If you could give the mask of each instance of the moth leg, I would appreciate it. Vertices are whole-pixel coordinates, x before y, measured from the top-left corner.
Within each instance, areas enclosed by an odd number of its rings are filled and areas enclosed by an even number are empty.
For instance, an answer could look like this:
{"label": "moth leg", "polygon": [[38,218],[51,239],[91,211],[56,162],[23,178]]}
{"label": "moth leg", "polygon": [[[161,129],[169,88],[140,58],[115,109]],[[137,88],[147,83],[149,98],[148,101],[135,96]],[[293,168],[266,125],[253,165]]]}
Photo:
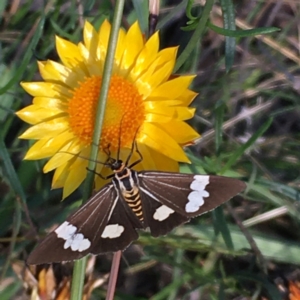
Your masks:
{"label": "moth leg", "polygon": [[[141,153],[138,148],[136,141],[134,142],[135,150],[138,154],[140,158],[136,161],[131,164],[128,168],[130,168],[130,169],[139,163],[143,160],[143,157]],[[128,158],[126,162],[127,164],[128,162]]]}
{"label": "moth leg", "polygon": [[100,173],[99,173],[94,170],[90,169],[87,167],[86,170],[91,172],[95,174],[101,178],[101,179],[106,180],[113,178],[115,175],[116,174],[107,175],[109,176],[104,176]]}

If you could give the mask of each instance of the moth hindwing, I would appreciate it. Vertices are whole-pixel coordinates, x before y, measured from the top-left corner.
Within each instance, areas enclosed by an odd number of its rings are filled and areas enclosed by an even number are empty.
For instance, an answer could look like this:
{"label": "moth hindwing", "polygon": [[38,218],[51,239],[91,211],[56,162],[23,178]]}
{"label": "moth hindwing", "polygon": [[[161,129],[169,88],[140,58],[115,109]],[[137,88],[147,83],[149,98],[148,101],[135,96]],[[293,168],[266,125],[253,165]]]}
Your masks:
{"label": "moth hindwing", "polygon": [[120,160],[112,160],[110,166],[114,172],[114,176],[111,182],[105,186],[91,198],[88,202],[67,218],[67,220],[51,233],[36,247],[27,260],[28,264],[37,264],[67,261],[78,259],[88,254],[98,254],[117,251],[125,249],[130,243],[138,238],[137,229],[144,229],[149,228],[151,235],[155,237],[167,234],[175,227],[190,220],[191,218],[210,211],[244,190],[246,186],[244,182],[235,179],[219,176],[199,175],[151,171],[137,172],[129,168]]}

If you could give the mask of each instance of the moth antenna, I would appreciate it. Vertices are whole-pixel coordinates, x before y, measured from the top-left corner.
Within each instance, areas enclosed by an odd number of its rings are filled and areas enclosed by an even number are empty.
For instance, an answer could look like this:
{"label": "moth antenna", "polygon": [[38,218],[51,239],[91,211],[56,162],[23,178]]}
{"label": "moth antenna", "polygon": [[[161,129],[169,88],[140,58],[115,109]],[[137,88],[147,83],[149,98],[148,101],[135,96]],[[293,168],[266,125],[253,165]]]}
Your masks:
{"label": "moth antenna", "polygon": [[106,165],[108,164],[106,162],[102,162],[97,160],[93,160],[87,157],[82,156],[78,154],[76,154],[66,151],[58,151],[57,154],[59,153],[63,153],[75,156],[85,160],[92,161],[99,164]]}

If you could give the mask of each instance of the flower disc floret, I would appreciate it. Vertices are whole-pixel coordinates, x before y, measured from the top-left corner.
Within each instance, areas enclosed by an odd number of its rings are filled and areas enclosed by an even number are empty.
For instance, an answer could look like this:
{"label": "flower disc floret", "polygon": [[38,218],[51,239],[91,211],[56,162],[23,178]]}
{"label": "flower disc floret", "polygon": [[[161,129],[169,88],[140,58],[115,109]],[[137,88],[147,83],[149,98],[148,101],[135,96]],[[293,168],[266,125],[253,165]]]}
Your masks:
{"label": "flower disc floret", "polygon": [[[101,140],[99,141],[101,150],[105,149],[109,145],[111,151],[117,151],[119,146],[124,147],[130,147],[135,134],[137,134],[138,130],[143,124],[145,117],[145,113],[144,104],[142,99],[134,85],[127,80],[115,74],[111,79],[108,96],[106,110],[102,132]],[[93,131],[95,122],[97,103],[102,80],[101,76],[91,76],[81,83],[73,92],[73,97],[69,100],[68,107],[69,120],[71,130],[77,138],[88,146],[90,146],[92,142]]]}

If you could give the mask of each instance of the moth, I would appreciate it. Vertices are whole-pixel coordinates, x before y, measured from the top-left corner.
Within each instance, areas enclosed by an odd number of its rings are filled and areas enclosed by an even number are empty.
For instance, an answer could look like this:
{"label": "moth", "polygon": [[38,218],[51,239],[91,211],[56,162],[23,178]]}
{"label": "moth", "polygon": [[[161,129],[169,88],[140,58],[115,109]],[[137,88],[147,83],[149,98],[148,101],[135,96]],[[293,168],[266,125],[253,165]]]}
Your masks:
{"label": "moth", "polygon": [[47,236],[33,251],[27,259],[27,264],[40,264],[75,260],[91,254],[95,255],[123,250],[138,238],[138,229],[148,229],[153,237],[165,235],[180,224],[188,222],[192,218],[212,210],[241,192],[246,188],[246,184],[239,180],[220,176],[189,174],[155,171],[138,171],[131,169],[142,160],[142,156],[136,147],[137,152],[140,156],[139,160],[128,166],[131,153],[125,163],[117,157],[116,159],[109,157],[104,165],[109,166],[114,173],[108,177],[113,179],[92,197],[81,207],[67,218],[61,225]]}

